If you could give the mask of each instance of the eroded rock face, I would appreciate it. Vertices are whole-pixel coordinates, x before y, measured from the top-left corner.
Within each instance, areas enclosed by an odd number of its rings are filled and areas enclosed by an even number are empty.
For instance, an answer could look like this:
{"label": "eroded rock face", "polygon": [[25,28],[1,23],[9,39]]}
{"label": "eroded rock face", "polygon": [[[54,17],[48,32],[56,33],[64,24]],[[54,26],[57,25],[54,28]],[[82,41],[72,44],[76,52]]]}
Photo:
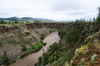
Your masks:
{"label": "eroded rock face", "polygon": [[12,32],[14,30],[23,28],[26,29],[26,28],[30,30],[36,28],[41,28],[45,26],[47,28],[63,28],[69,25],[69,23],[29,23],[31,24],[26,24],[22,26],[17,26],[15,25],[11,27],[5,26],[0,26],[0,34],[2,35],[4,33],[8,32]]}
{"label": "eroded rock face", "polygon": [[21,25],[19,26],[9,26],[11,27],[5,26],[0,26],[0,35],[1,33],[0,38],[0,44],[1,42],[0,49],[0,66],[2,63],[2,59],[1,58],[3,55],[4,49],[7,53],[7,55],[10,59],[12,61],[17,58],[18,58],[18,57],[23,51],[22,52],[22,47],[19,45],[25,44],[28,49],[31,45],[32,45],[36,44],[38,40],[39,42],[41,38],[41,35],[45,35],[49,33],[50,32],[49,29],[45,28],[40,28],[34,27],[36,28],[31,28],[29,31],[29,28],[25,25]]}
{"label": "eroded rock face", "polygon": [[42,28],[44,26],[48,28],[58,28],[65,27],[70,24],[66,23],[32,23],[30,24],[26,24],[26,25],[28,29],[32,29],[36,27],[37,28]]}
{"label": "eroded rock face", "polygon": [[7,53],[7,57],[9,57],[11,61],[13,61],[18,58],[18,56],[22,53],[22,49],[21,51],[22,47],[19,45],[18,45],[7,43],[2,43],[2,47],[0,47],[0,65],[1,65],[3,61],[2,60],[3,54],[5,50]]}
{"label": "eroded rock face", "polygon": [[[21,49],[23,48],[19,45],[24,44],[25,44],[28,49],[30,47],[30,43],[32,45],[36,44],[36,42],[41,40],[41,36],[44,35],[49,34],[47,33],[51,33],[50,32],[49,28],[51,28],[51,30],[55,30],[53,29],[57,30],[59,28],[63,28],[69,25],[68,23],[32,23],[30,24],[23,25],[17,26],[9,26],[11,27],[5,26],[0,26],[0,44],[1,42],[2,46],[0,46],[0,51],[1,55],[0,53],[0,59],[3,55],[4,50],[8,51],[7,52],[8,57],[12,60],[16,59],[23,51]],[[0,63],[0,65],[1,64],[3,63]],[[1,61],[1,58],[0,60]]]}

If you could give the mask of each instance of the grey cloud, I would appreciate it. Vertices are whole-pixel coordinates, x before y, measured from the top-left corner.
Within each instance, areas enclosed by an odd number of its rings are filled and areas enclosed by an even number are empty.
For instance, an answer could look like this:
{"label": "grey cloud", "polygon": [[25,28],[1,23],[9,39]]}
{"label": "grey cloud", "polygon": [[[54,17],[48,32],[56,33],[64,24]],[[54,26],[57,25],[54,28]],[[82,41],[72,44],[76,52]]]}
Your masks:
{"label": "grey cloud", "polygon": [[74,1],[76,0],[69,0],[71,1],[67,0],[63,0],[59,2],[57,2],[53,7],[52,6],[53,10],[60,11],[67,10],[65,11],[75,10],[79,10],[84,8],[85,7],[81,4],[76,1],[78,0]]}
{"label": "grey cloud", "polygon": [[19,16],[17,17],[24,16],[30,16],[34,17],[45,18],[57,20],[64,20],[62,19],[68,20],[70,19],[75,20],[73,19],[84,17],[82,18],[87,17],[85,18],[89,17],[93,17],[93,14],[95,17],[95,12],[97,13],[96,9],[95,11],[96,7],[98,7],[100,0],[93,0],[95,1],[91,0],[48,0],[50,1],[46,0],[16,0],[18,1],[12,0],[0,0],[0,17],[6,17]]}
{"label": "grey cloud", "polygon": [[0,11],[0,15],[7,15],[7,13],[1,12]]}
{"label": "grey cloud", "polygon": [[67,15],[74,16],[79,16],[82,15],[80,16],[88,15],[86,12],[72,12]]}

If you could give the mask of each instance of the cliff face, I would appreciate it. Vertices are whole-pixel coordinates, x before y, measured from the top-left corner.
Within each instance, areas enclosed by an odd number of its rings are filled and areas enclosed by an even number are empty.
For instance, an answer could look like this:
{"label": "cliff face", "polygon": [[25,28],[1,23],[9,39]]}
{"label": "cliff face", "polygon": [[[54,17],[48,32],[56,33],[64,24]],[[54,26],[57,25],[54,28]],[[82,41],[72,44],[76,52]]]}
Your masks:
{"label": "cliff face", "polygon": [[[36,28],[40,28],[44,27],[49,28],[58,28],[56,29],[61,28],[63,28],[67,26],[68,25],[70,24],[68,23],[29,23],[31,24],[26,24],[21,27],[25,28],[24,27],[30,30]],[[14,30],[19,29],[19,26],[14,26],[10,27],[4,26],[0,26],[0,35],[2,35],[4,33],[8,32],[12,32]]]}
{"label": "cliff face", "polygon": [[[62,36],[63,34],[64,41],[62,38],[61,44],[64,45],[66,41],[65,39],[68,37],[66,32],[67,32],[73,28],[73,26],[76,30],[80,29],[81,30],[79,40],[74,44],[78,45],[85,40],[85,39],[92,30],[90,30],[90,26],[92,26],[87,23],[31,23],[29,24],[21,25],[15,26],[17,25],[11,26],[0,26],[0,44],[1,42],[0,47],[0,64],[2,64],[1,60],[2,62],[1,58],[3,55],[4,50],[7,51],[7,54],[10,59],[10,60],[14,60],[15,59],[22,53],[24,52],[21,50],[22,48],[20,45],[26,44],[24,45],[28,48],[32,45],[36,44],[36,42],[41,40],[41,36],[44,35],[49,34],[51,31],[56,30],[60,30],[60,28],[63,33]],[[94,32],[95,32],[99,30],[99,28],[95,28],[97,29],[92,29],[96,31],[93,31]],[[69,54],[68,56],[72,55],[73,54]],[[74,50],[73,48],[73,52],[74,54]],[[71,51],[70,49],[69,53]],[[75,33],[74,31],[73,33]],[[71,35],[70,33],[69,35]],[[60,63],[59,61],[58,63]]]}
{"label": "cliff face", "polygon": [[10,59],[12,61],[18,57],[21,53],[23,53],[21,45],[26,44],[24,45],[28,48],[32,45],[36,44],[36,42],[41,40],[41,36],[43,36],[49,33],[50,31],[50,29],[49,28],[45,28],[43,24],[41,24],[43,25],[39,24],[35,23],[37,24],[30,24],[24,25],[14,26],[16,25],[12,26],[0,26],[0,64],[2,64],[2,59],[1,59],[3,55],[3,52],[6,51],[7,53],[7,55]]}
{"label": "cliff face", "polygon": [[67,26],[69,24],[67,23],[30,23],[32,24],[27,24],[25,25],[29,28],[27,29],[32,29],[36,27],[38,28],[42,28],[44,26],[48,28],[62,28]]}

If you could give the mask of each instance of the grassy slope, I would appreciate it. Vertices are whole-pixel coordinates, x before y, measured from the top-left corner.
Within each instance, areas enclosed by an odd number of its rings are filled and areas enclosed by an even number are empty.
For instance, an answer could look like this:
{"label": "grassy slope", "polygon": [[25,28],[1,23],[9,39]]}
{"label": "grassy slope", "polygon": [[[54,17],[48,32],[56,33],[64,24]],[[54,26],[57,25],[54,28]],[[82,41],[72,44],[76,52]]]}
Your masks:
{"label": "grassy slope", "polygon": [[[87,38],[85,41],[85,42],[89,42],[88,43],[80,48],[79,49],[76,55],[74,57],[76,58],[74,59],[73,60],[73,66],[85,65],[86,66],[100,66],[100,38],[99,40],[100,35],[100,31],[98,32],[93,35],[91,35],[88,37]],[[98,55],[95,57],[93,57],[93,55]],[[75,57],[77,54],[79,56]],[[81,60],[84,58],[84,61]]]}
{"label": "grassy slope", "polygon": [[[95,65],[100,66],[100,62],[99,64],[100,60],[100,41],[99,37],[100,35],[100,31],[95,34],[91,36],[91,39],[90,36],[86,38],[88,39],[85,40],[85,42],[89,42],[87,44],[82,46],[81,44],[72,48],[67,50],[67,52],[65,49],[64,55],[61,57],[60,57],[58,61],[54,61],[51,65],[52,66],[77,66],[81,65],[90,66],[97,66]],[[91,58],[95,53],[97,55],[94,59],[92,63],[92,59]],[[75,54],[75,50],[78,48],[80,49],[78,50],[77,54]],[[86,60],[82,62],[81,60],[82,60],[82,58],[83,58]],[[72,65],[70,65],[71,61],[72,59],[73,61]],[[73,56],[74,58],[75,59],[72,58]]]}
{"label": "grassy slope", "polygon": [[[70,48],[70,49],[65,49],[65,52],[63,52],[64,53],[64,55],[62,55],[62,57],[59,58],[58,61],[55,61],[51,64],[51,66],[68,66],[69,63],[71,62],[72,57],[74,57],[75,54],[75,51],[77,48],[80,48],[82,44],[83,45],[85,41],[86,44],[87,42],[91,42],[91,41],[93,42],[95,39],[90,39],[88,40],[85,38],[93,33],[95,33],[95,31],[98,31],[99,28],[99,25],[96,25],[95,27],[94,23],[92,23],[90,24],[90,23],[87,23],[86,25],[84,25],[84,29],[82,30],[81,37],[79,40],[81,40],[80,44],[77,45],[77,46],[75,46],[73,48]],[[98,35],[100,32],[97,35],[93,35],[96,36],[93,38],[98,37]],[[82,37],[84,37],[84,39],[86,39],[87,41],[83,40]],[[76,64],[76,65],[74,65],[74,66],[80,66]],[[79,26],[82,26],[82,25],[79,25]],[[75,63],[78,63],[78,62],[75,62]],[[92,26],[92,28],[90,28]],[[65,36],[64,38],[66,38]],[[100,50],[99,48],[98,50]],[[68,63],[66,64],[66,62]],[[79,28],[80,29],[81,27]],[[93,52],[96,53],[96,52]],[[100,57],[100,56],[97,56]],[[77,25],[77,24],[76,25]],[[97,29],[98,28],[98,29]],[[82,39],[82,40],[81,39]],[[62,41],[62,40],[61,40]],[[99,45],[100,46],[100,45]],[[92,50],[92,49],[91,49]],[[93,55],[93,54],[92,54]],[[81,59],[82,59],[82,58]],[[78,59],[77,59],[78,60]],[[98,62],[98,61],[97,61]],[[65,64],[66,64],[66,65]],[[69,66],[70,66],[70,65]],[[72,65],[73,66],[73,65]]]}
{"label": "grassy slope", "polygon": [[[75,62],[73,62],[73,66],[85,65],[86,66],[100,66],[100,45],[99,43],[94,44],[96,43],[90,45],[93,45],[87,49],[82,50],[81,53],[77,53],[80,55],[74,59],[76,60],[72,60]],[[96,57],[95,56],[93,60],[92,58],[94,54],[98,55]],[[84,58],[84,61],[82,63],[82,59]],[[97,47],[98,45],[99,47]],[[84,47],[85,47],[85,46],[84,45]]]}
{"label": "grassy slope", "polygon": [[79,45],[70,49],[67,49],[66,51],[66,48],[64,52],[63,50],[63,55],[60,57],[58,61],[54,61],[51,65],[52,66],[63,66],[67,60],[69,63],[71,59],[74,55],[75,49],[81,46]]}

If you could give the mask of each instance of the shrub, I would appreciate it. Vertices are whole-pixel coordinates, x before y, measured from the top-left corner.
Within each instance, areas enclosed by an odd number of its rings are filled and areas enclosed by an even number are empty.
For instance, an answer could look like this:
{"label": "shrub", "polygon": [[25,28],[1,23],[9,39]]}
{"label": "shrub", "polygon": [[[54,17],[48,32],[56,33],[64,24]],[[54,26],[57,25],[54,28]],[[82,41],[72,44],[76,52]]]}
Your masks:
{"label": "shrub", "polygon": [[89,43],[87,45],[89,48],[93,46],[93,44]]}
{"label": "shrub", "polygon": [[98,55],[94,54],[91,58],[91,62],[92,66],[95,60],[95,57]]}
{"label": "shrub", "polygon": [[39,57],[38,62],[39,65],[43,64],[42,63],[42,59],[43,58]]}
{"label": "shrub", "polygon": [[44,34],[42,34],[41,39],[42,41],[46,36]]}
{"label": "shrub", "polygon": [[79,66],[84,64],[85,59],[83,58],[82,58],[79,64]]}
{"label": "shrub", "polygon": [[43,43],[43,45],[46,45],[48,43]]}
{"label": "shrub", "polygon": [[27,49],[25,45],[26,44],[21,45],[22,47],[22,51],[26,51]]}
{"label": "shrub", "polygon": [[83,50],[82,53],[84,55],[90,51],[88,50]]}
{"label": "shrub", "polygon": [[37,63],[35,63],[34,66],[37,66]]}
{"label": "shrub", "polygon": [[3,62],[5,65],[9,65],[10,64],[10,60],[7,56],[6,50],[5,52],[4,50],[4,54],[2,58]]}
{"label": "shrub", "polygon": [[70,30],[66,31],[66,42],[68,42],[71,48],[72,47],[73,47],[75,43],[79,40],[81,34],[81,30],[80,29],[76,29],[76,27],[72,27]]}
{"label": "shrub", "polygon": [[97,22],[95,23],[100,24],[100,17],[97,17]]}
{"label": "shrub", "polygon": [[37,51],[41,49],[43,45],[43,42],[41,40],[39,43],[38,41],[36,45],[32,45],[30,48],[26,49],[25,44],[23,46],[22,44],[23,50],[26,50],[18,57],[21,58],[22,58],[30,53],[36,52]]}
{"label": "shrub", "polygon": [[78,51],[79,54],[82,53],[83,49],[84,51],[84,46],[82,46]]}
{"label": "shrub", "polygon": [[50,30],[49,32],[51,33],[53,31]]}

